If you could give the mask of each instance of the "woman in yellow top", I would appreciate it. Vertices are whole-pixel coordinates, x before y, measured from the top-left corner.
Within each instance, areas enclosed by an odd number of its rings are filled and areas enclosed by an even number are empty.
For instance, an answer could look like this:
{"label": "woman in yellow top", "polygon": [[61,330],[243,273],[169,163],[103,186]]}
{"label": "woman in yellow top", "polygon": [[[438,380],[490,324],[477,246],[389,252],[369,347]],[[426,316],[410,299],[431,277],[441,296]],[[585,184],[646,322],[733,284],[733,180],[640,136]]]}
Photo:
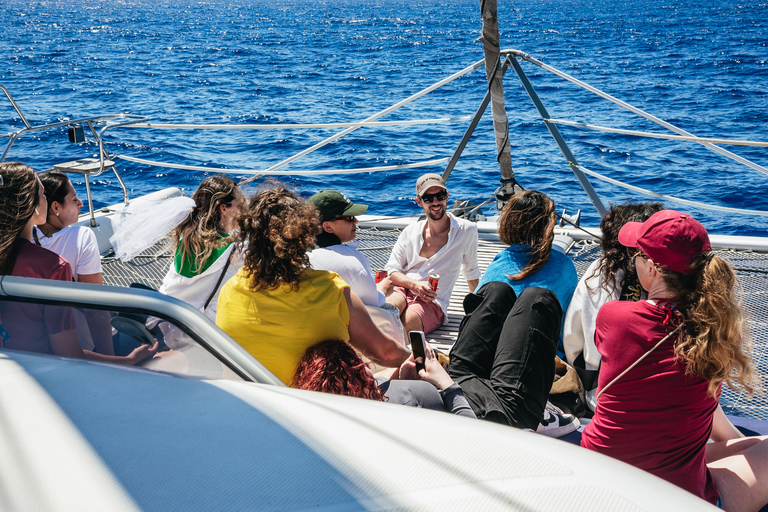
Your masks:
{"label": "woman in yellow top", "polygon": [[312,270],[306,253],[312,246],[319,229],[317,209],[283,188],[271,188],[260,192],[251,199],[246,213],[239,221],[238,246],[244,261],[242,269],[224,285],[220,294],[216,323],[286,384],[290,383],[297,365],[307,348],[322,340],[331,339],[343,340],[376,363],[386,367],[397,367],[411,355],[409,351],[375,325],[362,302],[339,276],[333,272]]}

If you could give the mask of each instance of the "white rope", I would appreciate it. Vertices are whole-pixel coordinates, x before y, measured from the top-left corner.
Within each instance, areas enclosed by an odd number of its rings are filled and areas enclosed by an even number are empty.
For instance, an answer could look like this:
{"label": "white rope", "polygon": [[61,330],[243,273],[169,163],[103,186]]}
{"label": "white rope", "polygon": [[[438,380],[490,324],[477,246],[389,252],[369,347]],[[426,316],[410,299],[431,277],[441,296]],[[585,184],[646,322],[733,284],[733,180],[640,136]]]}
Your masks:
{"label": "white rope", "polygon": [[[401,101],[363,120],[362,123],[373,121],[409,103],[458,78],[475,70],[484,64],[484,60],[481,60],[434,84]],[[356,127],[349,127],[342,131],[270,167],[263,173],[267,174],[295,160],[324,146],[333,142],[359,128]]]}
{"label": "white rope", "polygon": [[[572,83],[609,101],[681,135],[689,137],[694,137],[692,134],[660,119],[585,83],[553,67],[549,66],[525,53],[517,50],[509,50],[501,53],[504,54],[513,54]],[[724,149],[707,142],[701,142],[702,145],[714,151],[765,174],[768,174],[768,169],[763,167]]]}
{"label": "white rope", "polygon": [[768,147],[768,142],[711,138],[704,138],[693,136],[686,136],[662,134],[647,132],[613,128],[560,119],[546,119],[545,121],[555,124],[606,132],[649,138],[686,141],[702,143],[749,146],[764,147]]}
{"label": "white rope", "polygon": [[112,157],[141,164],[159,167],[198,171],[211,172],[227,174],[249,174],[257,176],[266,175],[313,175],[336,174],[348,174],[378,172],[403,169],[434,166],[443,164],[451,160],[448,157],[444,158],[424,161],[407,164],[384,166],[350,169],[330,169],[303,171],[263,171],[252,169],[219,168],[178,164],[171,164],[121,155],[112,155]]}
{"label": "white rope", "polygon": [[664,200],[675,202],[704,209],[749,215],[768,216],[768,211],[761,211],[733,208],[711,205],[704,203],[682,199],[663,194],[659,194],[646,189],[630,185],[602,175],[578,165],[571,163],[570,165],[575,166],[583,172],[598,179],[615,185],[627,189]]}
{"label": "white rope", "polygon": [[127,128],[179,129],[201,130],[205,129],[218,130],[258,130],[281,129],[322,129],[346,127],[378,127],[449,123],[470,121],[473,116],[463,116],[459,117],[452,117],[428,119],[392,121],[357,122],[318,123],[310,124],[306,123],[258,124],[178,124],[156,123],[145,123],[125,126]]}

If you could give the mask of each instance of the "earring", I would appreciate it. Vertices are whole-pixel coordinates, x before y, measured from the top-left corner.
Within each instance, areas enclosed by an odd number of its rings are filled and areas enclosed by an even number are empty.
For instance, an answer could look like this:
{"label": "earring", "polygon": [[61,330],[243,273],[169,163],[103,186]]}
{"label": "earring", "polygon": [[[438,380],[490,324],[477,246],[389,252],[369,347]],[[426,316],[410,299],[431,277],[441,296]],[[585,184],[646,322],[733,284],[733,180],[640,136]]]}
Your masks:
{"label": "earring", "polygon": [[56,212],[56,216],[59,217],[60,212]]}
{"label": "earring", "polygon": [[35,210],[34,209],[36,215],[39,215],[38,209],[36,207]]}

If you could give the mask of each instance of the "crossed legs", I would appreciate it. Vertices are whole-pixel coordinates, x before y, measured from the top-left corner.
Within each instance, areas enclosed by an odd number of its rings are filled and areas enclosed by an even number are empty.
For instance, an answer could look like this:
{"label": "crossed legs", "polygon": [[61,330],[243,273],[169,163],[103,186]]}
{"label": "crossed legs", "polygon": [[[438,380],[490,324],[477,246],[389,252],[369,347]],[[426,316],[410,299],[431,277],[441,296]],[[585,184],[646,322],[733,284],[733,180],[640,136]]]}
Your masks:
{"label": "crossed legs", "polygon": [[479,418],[524,428],[536,429],[542,417],[554,376],[554,359],[560,331],[562,311],[554,292],[541,288],[533,287],[525,289],[518,298],[508,283],[490,282],[474,295],[470,294],[464,301],[467,314],[461,324],[457,341],[451,350],[448,371],[452,378],[460,384],[471,406]]}

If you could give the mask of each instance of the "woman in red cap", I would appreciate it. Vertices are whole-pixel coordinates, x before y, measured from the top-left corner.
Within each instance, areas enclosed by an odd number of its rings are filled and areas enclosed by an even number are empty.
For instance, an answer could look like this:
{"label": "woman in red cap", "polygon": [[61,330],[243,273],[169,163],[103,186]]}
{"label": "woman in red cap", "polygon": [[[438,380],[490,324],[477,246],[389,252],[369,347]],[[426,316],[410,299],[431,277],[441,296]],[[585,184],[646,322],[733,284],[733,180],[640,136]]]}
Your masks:
{"label": "woman in red cap", "polygon": [[611,301],[602,307],[597,316],[595,341],[602,358],[598,387],[598,398],[593,421],[583,429],[582,445],[644,469],[728,510],[758,510],[768,502],[768,436],[744,438],[727,419],[718,403],[722,383],[737,384],[751,392],[760,386],[744,342],[742,312],[735,294],[736,277],[728,263],[713,254],[706,229],[689,215],[664,209],[642,223],[628,223],[620,231],[618,240],[632,251],[640,284],[648,293],[648,299],[640,302]]}

